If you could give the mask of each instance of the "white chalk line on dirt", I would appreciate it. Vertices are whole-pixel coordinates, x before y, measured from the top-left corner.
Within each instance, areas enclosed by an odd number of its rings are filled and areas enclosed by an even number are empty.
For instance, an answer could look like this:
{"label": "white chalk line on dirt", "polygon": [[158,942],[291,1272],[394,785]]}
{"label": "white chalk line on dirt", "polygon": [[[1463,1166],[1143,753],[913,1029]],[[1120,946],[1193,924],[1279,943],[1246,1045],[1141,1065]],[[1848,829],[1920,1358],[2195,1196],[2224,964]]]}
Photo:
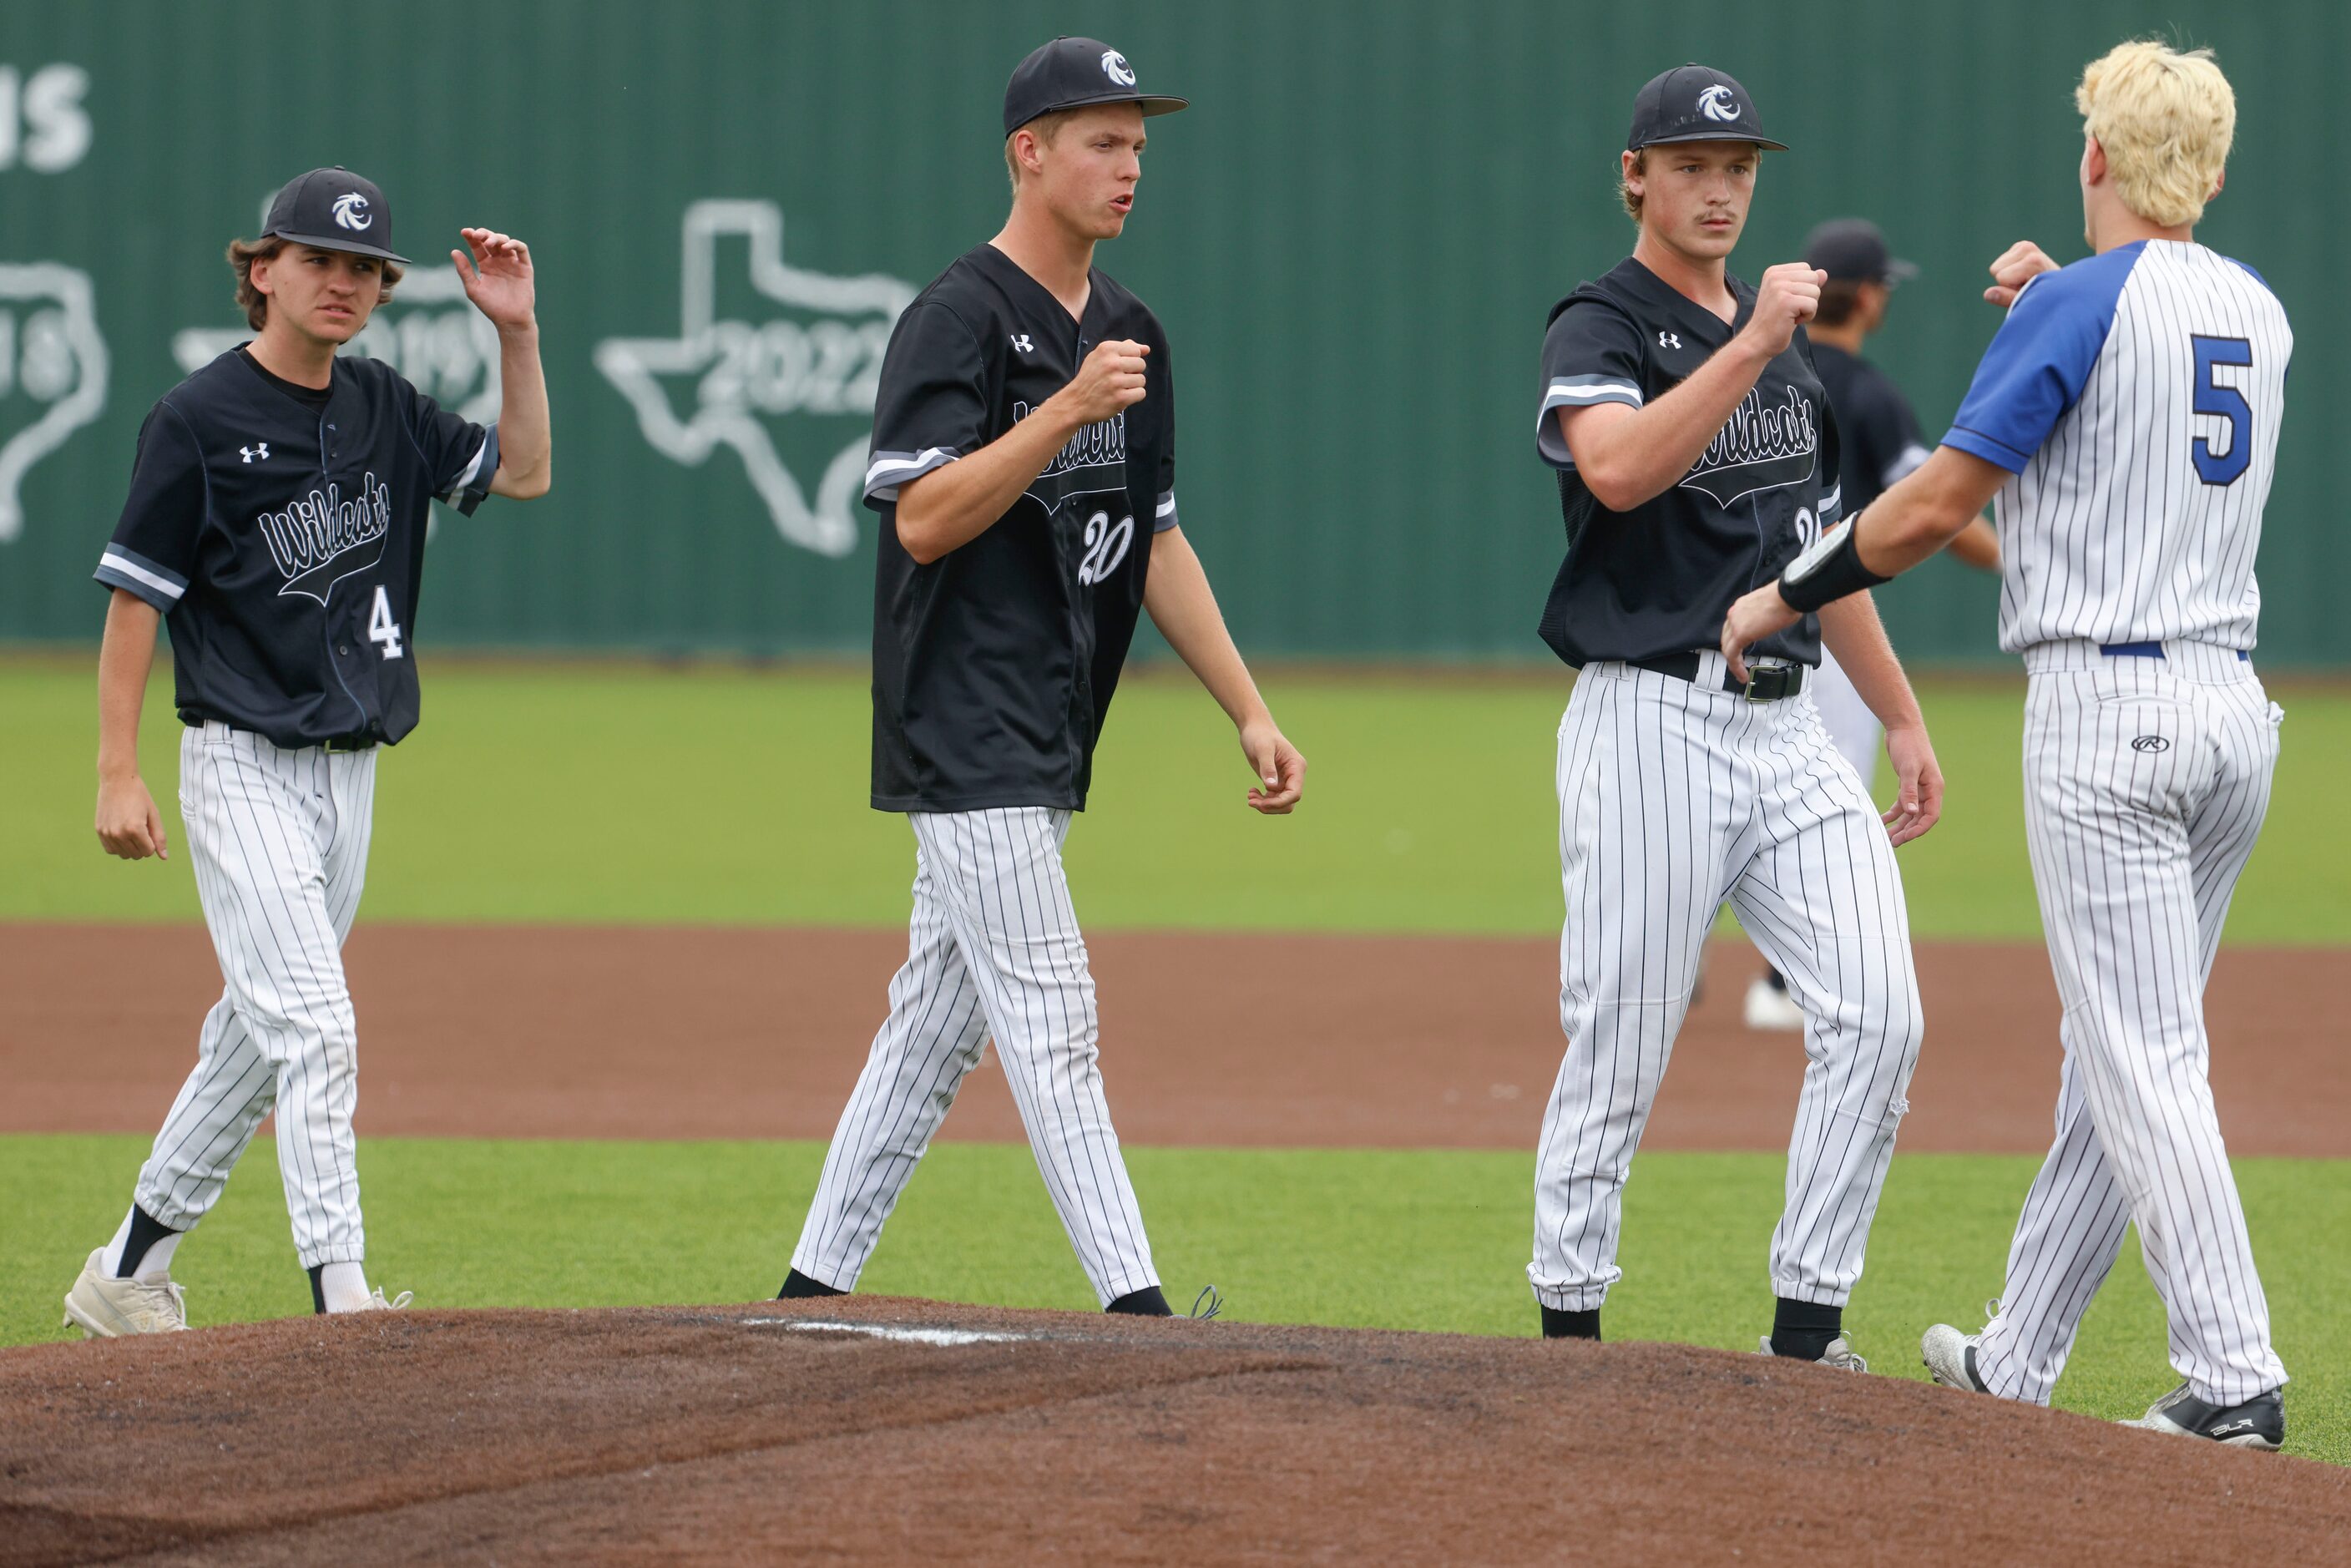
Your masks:
{"label": "white chalk line on dirt", "polygon": [[890,1341],[943,1346],[957,1346],[987,1343],[1018,1343],[1047,1337],[1035,1334],[787,1318],[762,1317],[737,1320],[745,1326],[776,1326],[798,1332],[851,1333]]}

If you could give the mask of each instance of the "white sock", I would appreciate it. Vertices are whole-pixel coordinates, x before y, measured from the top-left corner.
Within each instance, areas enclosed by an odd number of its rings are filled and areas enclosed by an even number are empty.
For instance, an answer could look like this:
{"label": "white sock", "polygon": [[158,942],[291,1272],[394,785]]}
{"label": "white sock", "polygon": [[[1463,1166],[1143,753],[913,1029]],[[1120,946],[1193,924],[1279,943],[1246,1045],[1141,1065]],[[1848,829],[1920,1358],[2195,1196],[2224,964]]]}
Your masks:
{"label": "white sock", "polygon": [[[141,1283],[155,1284],[168,1281],[171,1259],[182,1234],[172,1231],[152,1244],[132,1277]],[[127,1213],[101,1257],[99,1270],[102,1276],[109,1279],[120,1277],[122,1253],[127,1246],[136,1206]]]}
{"label": "white sock", "polygon": [[174,1231],[152,1244],[132,1277],[142,1284],[157,1284],[168,1281],[171,1260],[182,1235]]}
{"label": "white sock", "polygon": [[362,1263],[355,1260],[324,1263],[320,1277],[320,1290],[329,1313],[362,1310],[371,1299],[371,1291],[366,1281]]}
{"label": "white sock", "polygon": [[107,1245],[100,1258],[98,1271],[102,1278],[110,1279],[120,1276],[122,1252],[127,1243],[132,1221],[132,1211],[128,1211],[113,1237]]}

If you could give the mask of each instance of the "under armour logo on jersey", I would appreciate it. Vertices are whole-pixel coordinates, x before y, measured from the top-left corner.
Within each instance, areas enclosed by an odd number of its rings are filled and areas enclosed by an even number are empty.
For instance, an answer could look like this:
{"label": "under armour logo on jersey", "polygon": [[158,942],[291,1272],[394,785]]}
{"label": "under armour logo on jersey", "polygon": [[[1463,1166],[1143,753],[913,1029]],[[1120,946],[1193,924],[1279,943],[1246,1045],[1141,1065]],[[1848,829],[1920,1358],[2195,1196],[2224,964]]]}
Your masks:
{"label": "under armour logo on jersey", "polygon": [[2130,744],[2134,751],[2145,754],[2159,753],[2169,749],[2170,743],[2168,738],[2158,735],[2144,735],[2135,737]]}
{"label": "under armour logo on jersey", "polygon": [[1101,58],[1101,65],[1106,75],[1111,80],[1122,86],[1132,87],[1136,83],[1136,76],[1123,56],[1113,48],[1104,52]]}
{"label": "under armour logo on jersey", "polygon": [[1012,347],[1017,350],[1025,354],[1032,351],[1034,346],[1031,338],[1026,334],[1016,333],[1011,336],[1009,340]]}
{"label": "under armour logo on jersey", "polygon": [[337,198],[332,204],[333,220],[341,226],[355,231],[361,231],[371,227],[372,221],[367,198],[358,192],[350,192]]}
{"label": "under armour logo on jersey", "polygon": [[1719,121],[1728,122],[1739,120],[1743,110],[1728,86],[1718,84],[1706,89],[1698,97],[1697,108],[1707,118]]}
{"label": "under armour logo on jersey", "polygon": [[1682,348],[1683,344],[1677,334],[1661,330],[1656,334],[1660,348],[1668,347],[1677,350]]}
{"label": "under armour logo on jersey", "polygon": [[267,443],[264,442],[252,446],[240,446],[239,451],[243,462],[248,465],[257,460],[266,460],[270,455]]}

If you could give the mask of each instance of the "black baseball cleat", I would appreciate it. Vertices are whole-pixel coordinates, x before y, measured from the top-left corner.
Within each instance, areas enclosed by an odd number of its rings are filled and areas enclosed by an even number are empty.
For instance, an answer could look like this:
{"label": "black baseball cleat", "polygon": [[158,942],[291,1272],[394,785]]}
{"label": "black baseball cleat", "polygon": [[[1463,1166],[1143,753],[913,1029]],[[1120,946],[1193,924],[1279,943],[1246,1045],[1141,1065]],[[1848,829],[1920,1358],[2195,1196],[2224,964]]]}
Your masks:
{"label": "black baseball cleat", "polygon": [[837,1296],[849,1293],[807,1276],[795,1268],[789,1270],[786,1281],[776,1299],[782,1300]]}
{"label": "black baseball cleat", "polygon": [[2222,1407],[2195,1397],[2185,1384],[2153,1405],[2141,1419],[2119,1423],[2126,1427],[2210,1439],[2226,1445],[2261,1451],[2274,1451],[2282,1448],[2284,1426],[2281,1391],[2273,1389],[2242,1404]]}

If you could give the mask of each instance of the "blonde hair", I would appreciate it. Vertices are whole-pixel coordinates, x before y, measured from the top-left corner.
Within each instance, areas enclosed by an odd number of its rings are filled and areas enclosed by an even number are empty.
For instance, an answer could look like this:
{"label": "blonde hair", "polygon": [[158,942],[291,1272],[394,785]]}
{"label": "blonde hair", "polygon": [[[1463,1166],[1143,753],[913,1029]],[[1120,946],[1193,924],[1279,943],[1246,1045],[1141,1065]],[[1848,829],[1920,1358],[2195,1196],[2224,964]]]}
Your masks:
{"label": "blonde hair", "polygon": [[2232,141],[2235,116],[2234,94],[2209,47],[2179,52],[2157,40],[2134,40],[2118,46],[2086,68],[2074,98],[2088,131],[2101,145],[2118,195],[2132,213],[2152,224],[2170,227],[2194,224],[2218,187]]}

